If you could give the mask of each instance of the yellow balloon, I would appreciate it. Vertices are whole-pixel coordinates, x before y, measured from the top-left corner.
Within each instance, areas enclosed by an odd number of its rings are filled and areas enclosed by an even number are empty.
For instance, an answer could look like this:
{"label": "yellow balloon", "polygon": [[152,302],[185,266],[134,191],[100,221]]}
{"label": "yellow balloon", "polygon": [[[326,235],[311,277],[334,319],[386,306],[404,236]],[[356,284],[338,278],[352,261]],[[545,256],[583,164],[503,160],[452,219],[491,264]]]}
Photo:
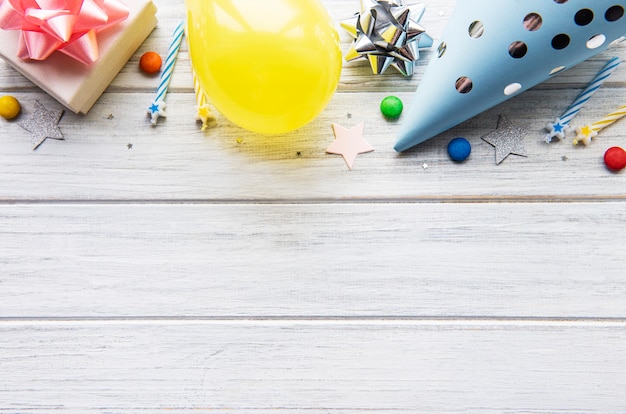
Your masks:
{"label": "yellow balloon", "polygon": [[188,37],[190,58],[199,82],[216,108],[232,122],[248,130],[264,134],[279,134],[292,131],[309,123],[325,108],[335,91],[341,74],[342,60],[339,37],[332,20],[319,0],[185,0],[187,9]]}

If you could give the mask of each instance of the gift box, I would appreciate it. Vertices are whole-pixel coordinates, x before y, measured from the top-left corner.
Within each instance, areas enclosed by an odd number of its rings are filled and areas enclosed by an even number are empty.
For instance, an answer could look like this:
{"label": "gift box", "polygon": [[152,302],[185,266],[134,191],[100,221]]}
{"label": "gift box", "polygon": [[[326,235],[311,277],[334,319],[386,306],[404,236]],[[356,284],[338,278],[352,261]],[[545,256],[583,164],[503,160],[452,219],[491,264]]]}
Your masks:
{"label": "gift box", "polygon": [[57,50],[44,60],[24,60],[18,57],[18,46],[21,32],[17,30],[0,30],[0,56],[14,68],[73,112],[78,113],[87,113],[135,52],[157,25],[156,7],[151,0],[125,0],[124,4],[129,8],[129,14],[126,19],[96,34],[99,58],[93,63],[85,64]]}

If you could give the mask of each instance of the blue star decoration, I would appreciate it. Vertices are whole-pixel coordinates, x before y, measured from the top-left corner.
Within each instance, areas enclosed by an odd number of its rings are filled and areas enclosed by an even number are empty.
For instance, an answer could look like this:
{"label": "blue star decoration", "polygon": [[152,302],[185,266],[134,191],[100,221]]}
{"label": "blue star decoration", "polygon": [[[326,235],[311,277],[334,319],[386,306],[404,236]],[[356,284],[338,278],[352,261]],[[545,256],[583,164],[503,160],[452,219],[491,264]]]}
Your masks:
{"label": "blue star decoration", "polygon": [[32,114],[28,117],[22,120],[18,121],[18,125],[27,131],[31,133],[33,146],[33,150],[35,150],[48,138],[60,140],[64,140],[65,139],[58,125],[62,116],[63,116],[64,110],[49,110],[37,100],[35,100],[35,108]]}
{"label": "blue star decoration", "polygon": [[158,120],[159,117],[165,117],[167,116],[165,111],[166,105],[165,101],[162,99],[158,99],[160,100],[153,101],[149,107],[147,112],[150,116],[152,125],[156,127]]}
{"label": "blue star decoration", "polygon": [[545,137],[546,143],[550,143],[555,137],[559,140],[563,140],[570,128],[570,126],[562,121],[560,118],[556,118],[556,119],[553,123],[549,123],[545,126],[548,133]]}
{"label": "blue star decoration", "polygon": [[519,128],[513,125],[504,115],[500,115],[496,129],[481,137],[482,140],[495,147],[496,164],[500,164],[508,155],[512,154],[526,157],[526,153],[523,141],[524,137],[527,135],[528,129],[526,128]]}

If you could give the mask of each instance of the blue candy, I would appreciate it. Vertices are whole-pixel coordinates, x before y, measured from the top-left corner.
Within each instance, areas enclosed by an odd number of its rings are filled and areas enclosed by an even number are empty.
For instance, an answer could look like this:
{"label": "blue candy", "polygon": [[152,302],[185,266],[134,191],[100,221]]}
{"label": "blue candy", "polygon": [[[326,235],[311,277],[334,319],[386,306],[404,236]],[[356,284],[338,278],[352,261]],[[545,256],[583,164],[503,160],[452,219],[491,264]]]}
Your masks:
{"label": "blue candy", "polygon": [[471,146],[468,140],[459,136],[458,138],[455,138],[449,142],[447,150],[449,155],[452,160],[459,162],[466,160],[469,156],[471,152]]}

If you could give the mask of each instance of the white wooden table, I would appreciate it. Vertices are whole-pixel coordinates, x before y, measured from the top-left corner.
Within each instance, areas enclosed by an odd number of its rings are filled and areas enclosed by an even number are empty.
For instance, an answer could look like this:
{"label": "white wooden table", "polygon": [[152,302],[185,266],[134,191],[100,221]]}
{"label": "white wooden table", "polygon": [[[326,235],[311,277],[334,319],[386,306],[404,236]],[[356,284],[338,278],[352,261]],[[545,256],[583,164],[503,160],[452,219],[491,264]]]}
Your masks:
{"label": "white wooden table", "polygon": [[[175,23],[186,14],[181,1],[157,0],[159,25],[86,117],[67,112],[59,123],[67,141],[49,140],[33,153],[28,134],[14,122],[0,121],[0,413],[143,413],[150,412],[273,413],[471,413],[626,412],[626,175],[610,173],[601,162],[606,148],[626,145],[626,123],[615,124],[589,147],[543,142],[543,124],[564,110],[610,56],[626,57],[626,43],[594,58],[404,154],[392,150],[399,124],[384,121],[377,104],[390,93],[409,103],[432,52],[425,53],[412,80],[391,72],[376,78],[365,63],[345,63],[339,89],[328,107],[313,123],[288,136],[270,139],[246,133],[218,115],[217,126],[203,134],[193,119],[195,105],[187,47],[182,48],[168,97],[168,118],[152,129],[144,111],[154,95],[157,79],[144,76],[137,69],[140,54],[151,49],[165,55]],[[512,156],[496,167],[493,148],[479,138],[494,128],[500,112],[532,130],[526,141],[528,158]],[[333,139],[331,122],[350,127],[366,121],[365,136],[376,152],[360,155],[350,172],[340,157],[324,153]],[[626,70],[619,69],[579,117],[581,121],[594,121],[625,102]],[[56,102],[0,61],[0,93],[16,95],[26,109],[37,99],[52,105]],[[431,0],[422,23],[437,40],[454,6],[454,0]],[[447,141],[456,136],[468,137],[474,149],[464,164],[451,163],[446,152]],[[336,23],[358,11],[358,0],[324,0]],[[351,39],[342,31],[342,47],[345,52]]]}

